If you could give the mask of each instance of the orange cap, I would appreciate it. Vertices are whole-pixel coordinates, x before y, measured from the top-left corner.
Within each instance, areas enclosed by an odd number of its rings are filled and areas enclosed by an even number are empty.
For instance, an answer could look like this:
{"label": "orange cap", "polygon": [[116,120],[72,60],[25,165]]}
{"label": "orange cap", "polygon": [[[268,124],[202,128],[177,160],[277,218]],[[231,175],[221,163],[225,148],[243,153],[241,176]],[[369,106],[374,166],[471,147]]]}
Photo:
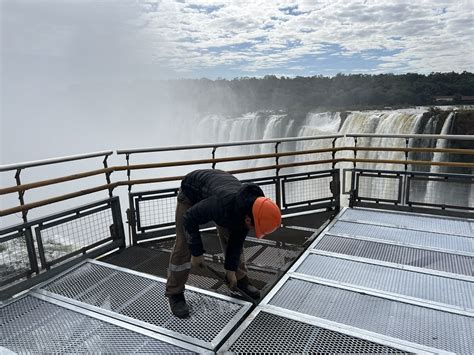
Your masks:
{"label": "orange cap", "polygon": [[258,197],[255,201],[252,207],[252,211],[254,219],[256,237],[261,238],[265,235],[271,233],[277,229],[281,224],[281,212],[279,208],[270,198],[262,197]]}

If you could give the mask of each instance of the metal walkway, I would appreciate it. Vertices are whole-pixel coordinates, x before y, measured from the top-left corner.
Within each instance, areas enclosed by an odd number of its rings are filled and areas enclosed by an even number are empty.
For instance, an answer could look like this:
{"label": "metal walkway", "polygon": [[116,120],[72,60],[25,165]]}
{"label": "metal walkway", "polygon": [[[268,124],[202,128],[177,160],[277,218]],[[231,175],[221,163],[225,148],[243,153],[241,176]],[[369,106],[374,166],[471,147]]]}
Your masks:
{"label": "metal walkway", "polygon": [[473,301],[474,287],[473,266],[474,221],[360,209],[345,209],[322,233],[239,328],[235,331],[220,350],[247,353],[277,352],[284,353],[324,352],[337,353],[378,353],[419,352],[440,353],[448,352],[468,354],[474,353],[474,310]]}
{"label": "metal walkway", "polygon": [[191,318],[183,320],[173,317],[164,296],[165,279],[98,261],[87,261],[40,285],[23,296],[0,307],[1,331],[0,352],[88,353],[93,352],[124,353],[204,353],[208,352],[261,353],[383,353],[430,352],[474,353],[473,257],[474,221],[469,220],[360,209],[345,209],[317,238],[255,309],[249,302],[187,285],[186,296],[191,308]]}

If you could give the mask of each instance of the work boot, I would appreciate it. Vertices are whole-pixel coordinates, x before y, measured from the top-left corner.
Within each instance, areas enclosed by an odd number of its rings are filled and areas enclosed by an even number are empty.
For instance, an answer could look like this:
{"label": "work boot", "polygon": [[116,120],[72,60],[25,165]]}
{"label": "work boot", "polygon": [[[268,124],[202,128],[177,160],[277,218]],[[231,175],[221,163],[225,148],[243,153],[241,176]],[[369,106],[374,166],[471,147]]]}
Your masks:
{"label": "work boot", "polygon": [[260,298],[260,292],[256,287],[249,283],[249,279],[247,275],[245,277],[239,280],[237,280],[237,287],[249,296],[254,299],[256,299]]}
{"label": "work boot", "polygon": [[173,295],[169,297],[170,308],[172,312],[176,317],[181,318],[187,318],[189,315],[189,308],[185,300],[183,292],[179,294]]}

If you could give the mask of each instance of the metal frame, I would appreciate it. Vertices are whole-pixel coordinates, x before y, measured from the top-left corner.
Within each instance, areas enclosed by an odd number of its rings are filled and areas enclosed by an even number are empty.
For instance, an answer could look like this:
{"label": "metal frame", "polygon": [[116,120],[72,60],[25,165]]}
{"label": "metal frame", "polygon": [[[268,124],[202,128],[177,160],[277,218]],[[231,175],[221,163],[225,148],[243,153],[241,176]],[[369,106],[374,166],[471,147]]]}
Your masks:
{"label": "metal frame", "polygon": [[73,268],[66,271],[36,286],[33,291],[37,294],[43,295],[49,298],[57,300],[115,319],[141,327],[146,328],[173,338],[181,339],[198,346],[211,350],[215,349],[224,338],[227,333],[236,326],[239,321],[247,314],[252,305],[248,302],[202,289],[192,286],[186,285],[186,289],[215,298],[241,305],[241,309],[237,312],[232,321],[225,326],[218,334],[213,341],[209,342],[204,341],[185,335],[177,333],[163,327],[158,326],[136,319],[105,309],[78,301],[70,298],[41,289],[61,277],[79,268],[86,263],[94,264],[114,270],[142,277],[154,281],[162,283],[166,283],[166,279],[148,274],[105,263],[95,260],[88,259],[78,264]]}
{"label": "metal frame", "polygon": [[325,327],[329,325],[337,327],[336,331],[345,331],[346,334],[361,338],[368,335],[373,339],[367,339],[378,343],[393,347],[398,347],[403,346],[417,349],[416,354],[420,351],[425,351],[431,353],[450,353],[441,349],[433,348],[401,339],[388,336],[336,322],[305,314],[283,308],[269,304],[272,299],[280,290],[289,279],[295,279],[323,285],[339,289],[347,290],[352,292],[366,294],[372,296],[416,306],[440,311],[462,316],[472,317],[472,313],[465,314],[465,312],[452,309],[447,309],[426,303],[390,295],[368,289],[365,289],[337,282],[329,282],[325,280],[293,272],[306,258],[308,252],[305,252],[300,258],[267,295],[261,302],[257,309],[265,310],[273,310],[281,312],[282,315],[287,317],[290,315],[296,317],[292,319],[304,321],[306,319],[318,321]]}
{"label": "metal frame", "polygon": [[[286,215],[308,211],[314,211],[320,209],[332,209],[339,210],[340,206],[339,188],[340,182],[340,174],[339,169],[331,169],[329,170],[308,172],[274,176],[259,178],[242,180],[243,183],[255,183],[261,186],[275,186],[276,202],[281,208],[282,215]],[[170,238],[175,235],[175,221],[146,226],[142,226],[140,220],[140,208],[139,203],[143,201],[158,200],[173,197],[178,195],[179,187],[166,189],[140,192],[129,192],[129,200],[128,221],[131,231],[131,244],[136,245],[141,241],[155,239],[163,237]],[[291,203],[286,203],[286,194],[285,185],[294,181],[316,180],[322,178],[329,178],[333,177],[327,189],[332,195],[331,197],[311,200],[307,200]],[[210,228],[214,228],[214,224],[209,223],[201,227],[201,229]]]}
{"label": "metal frame", "polygon": [[373,265],[382,266],[391,268],[396,269],[421,273],[429,275],[442,277],[451,279],[463,281],[474,282],[474,276],[463,275],[450,273],[432,269],[427,269],[419,267],[388,262],[382,260],[378,260],[361,257],[345,254],[340,254],[333,252],[315,249],[310,249],[312,250],[308,250],[310,254],[332,257],[344,260],[359,262],[368,264]]}
{"label": "metal frame", "polygon": [[[474,316],[474,309],[467,309],[463,307],[433,301],[386,291],[381,290],[333,280],[323,278],[300,273],[295,270],[291,274],[291,278],[297,279],[327,286],[334,287],[378,297],[382,296],[382,297],[387,299],[438,310],[461,315],[470,316]],[[338,256],[326,255],[319,253],[315,253],[310,251],[310,253],[306,254],[298,264],[298,268],[307,260],[310,255],[315,254],[336,258],[340,258]],[[378,264],[372,261],[371,265],[393,268],[393,266],[389,266]],[[367,263],[364,261],[360,260],[350,260],[362,263]]]}
{"label": "metal frame", "polygon": [[[55,214],[15,226],[0,230],[0,235],[15,232],[20,235],[24,232],[27,243],[26,244],[31,269],[9,280],[10,285],[2,289],[0,293],[0,299],[4,299],[35,285],[40,282],[49,277],[57,274],[86,258],[93,258],[114,250],[125,247],[125,238],[120,207],[119,197],[112,197],[107,199],[98,201]],[[111,236],[90,245],[86,245],[79,249],[65,255],[54,260],[46,260],[41,233],[42,230],[50,227],[59,225],[102,211],[111,209],[113,225],[110,230]],[[32,228],[35,228],[37,247],[36,249],[32,233]],[[16,237],[11,235],[4,238],[0,238],[0,243]],[[25,277],[26,275],[27,279],[16,283],[11,283],[11,281],[16,281]],[[38,265],[37,256],[41,261],[41,269]]]}
{"label": "metal frame", "polygon": [[[399,225],[392,224],[376,222],[364,220],[360,220],[349,218],[347,218],[340,214],[339,218],[344,221],[365,224],[384,226],[388,227],[399,228]],[[433,232],[439,234],[454,235],[464,237],[474,238],[474,235],[470,235],[458,234],[450,232],[448,233],[440,231],[429,230],[425,230],[413,228],[405,227],[404,225],[404,229],[410,230],[423,231]],[[467,221],[474,223],[474,219],[468,219],[460,217],[452,216],[443,216],[439,218],[450,220]],[[406,211],[393,210],[388,211],[381,211],[393,214],[397,214],[403,216],[409,216],[414,214]],[[382,212],[377,208],[372,208],[365,207],[356,209],[360,210],[364,210],[376,212]],[[435,218],[432,214],[425,213],[416,213],[417,216],[431,218]],[[344,209],[347,210],[347,208]]]}
{"label": "metal frame", "polygon": [[453,182],[448,180],[455,180],[454,182],[469,185],[474,185],[474,175],[470,178],[465,176],[453,175],[437,175],[434,177],[429,176],[425,177],[420,174],[409,173],[411,174],[407,174],[406,179],[407,188],[405,204],[409,206],[415,206],[440,207],[443,209],[447,208],[450,209],[457,209],[469,211],[474,211],[474,207],[468,207],[464,206],[439,204],[418,202],[410,200],[410,188],[413,181],[437,181],[439,182],[448,181],[447,183]]}
{"label": "metal frame", "polygon": [[29,268],[12,276],[11,276],[0,283],[0,287],[4,286],[26,277],[29,278],[33,274],[39,272],[38,264],[35,251],[34,244],[31,227],[22,228],[20,225],[16,227],[8,228],[0,231],[0,235],[8,234],[9,235],[0,238],[0,244],[6,242],[24,237],[25,241],[29,264]]}
{"label": "metal frame", "polygon": [[[382,173],[383,172],[376,173],[368,172],[368,173],[361,171],[360,174],[355,174],[355,181],[354,198],[358,201],[364,200],[365,201],[371,201],[377,203],[383,202],[384,203],[392,203],[397,205],[402,203],[402,193],[403,179],[402,175],[396,172],[390,173],[386,172]],[[399,180],[398,189],[398,196],[396,200],[390,199],[375,198],[360,196],[359,190],[360,192],[361,177],[368,177],[386,179],[395,179]]]}
{"label": "metal frame", "polygon": [[[410,187],[413,180],[439,181],[457,180],[456,182],[474,185],[474,175],[453,174],[388,170],[379,170],[354,168],[352,169],[344,169],[343,182],[343,186],[346,186],[346,172],[352,171],[350,198],[349,203],[350,207],[360,207],[391,210],[422,213],[433,214],[448,216],[470,218],[474,218],[474,206],[466,206],[423,203],[410,200]],[[399,198],[396,200],[382,199],[360,196],[359,178],[364,176],[379,177],[387,178],[391,177],[395,178],[394,173],[399,177]]]}
{"label": "metal frame", "polygon": [[212,353],[207,351],[207,349],[196,346],[192,344],[175,339],[162,334],[158,334],[145,328],[134,325],[128,322],[124,322],[118,319],[112,318],[96,312],[91,311],[79,306],[50,297],[44,294],[33,291],[0,305],[0,309],[9,305],[23,298],[30,296],[66,309],[119,327],[169,344],[198,353]]}
{"label": "metal frame", "polygon": [[450,254],[463,256],[474,257],[474,253],[460,251],[449,249],[426,246],[419,245],[393,241],[389,241],[381,239],[374,238],[357,235],[351,235],[335,233],[326,233],[325,235],[336,237],[352,239],[361,240],[383,244],[394,245],[408,247],[414,249],[418,249],[438,252]]}
{"label": "metal frame", "polygon": [[[334,208],[339,209],[340,205],[339,190],[339,169],[330,169],[332,170],[317,171],[284,175],[279,177],[281,179],[282,199],[282,214],[287,214],[325,208]],[[332,180],[328,188],[332,196],[327,198],[313,199],[289,203],[287,201],[286,185],[296,181],[316,180],[322,178],[332,178]]]}
{"label": "metal frame", "polygon": [[413,343],[401,341],[397,338],[393,338],[350,326],[340,324],[320,318],[299,313],[290,310],[284,309],[270,305],[258,306],[229,338],[218,351],[218,353],[228,352],[232,345],[248,327],[259,313],[263,312],[279,316],[288,319],[304,323],[357,338],[376,343],[381,345],[395,348],[412,353],[423,354],[431,354],[435,352],[446,354],[450,352],[441,352],[437,349],[430,348],[425,346]]}

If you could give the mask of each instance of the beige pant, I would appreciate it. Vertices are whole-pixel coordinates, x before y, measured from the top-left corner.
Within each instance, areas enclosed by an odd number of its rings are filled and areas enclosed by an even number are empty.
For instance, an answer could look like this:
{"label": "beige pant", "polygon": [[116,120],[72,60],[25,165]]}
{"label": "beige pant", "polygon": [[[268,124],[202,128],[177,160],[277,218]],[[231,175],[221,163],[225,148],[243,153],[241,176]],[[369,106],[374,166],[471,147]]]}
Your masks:
{"label": "beige pant", "polygon": [[[166,287],[166,296],[169,297],[172,295],[183,293],[189,274],[191,267],[191,255],[185,236],[183,222],[183,217],[185,213],[192,205],[188,198],[180,191],[178,195],[178,201],[176,211],[176,239],[175,244],[171,253],[168,271],[168,277]],[[227,228],[216,226],[222,250],[225,256],[227,248],[229,236],[229,231]],[[236,276],[238,281],[247,275],[247,269],[242,249],[240,257],[240,263],[239,267],[236,271]]]}

